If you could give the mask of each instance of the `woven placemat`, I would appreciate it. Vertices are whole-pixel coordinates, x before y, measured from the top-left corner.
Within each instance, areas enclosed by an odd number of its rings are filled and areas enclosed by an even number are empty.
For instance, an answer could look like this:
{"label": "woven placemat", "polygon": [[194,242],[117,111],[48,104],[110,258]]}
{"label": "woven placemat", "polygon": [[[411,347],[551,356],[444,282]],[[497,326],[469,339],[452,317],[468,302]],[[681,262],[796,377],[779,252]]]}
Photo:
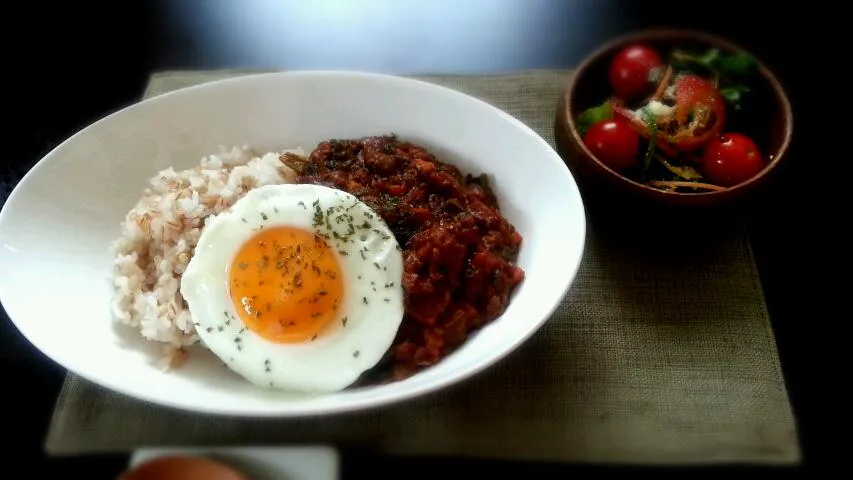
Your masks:
{"label": "woven placemat", "polygon": [[[151,405],[105,390],[70,373],[59,397],[45,447],[54,454],[126,451],[140,446],[323,443],[366,447],[393,454],[422,455],[455,455],[535,460],[634,463],[794,463],[800,461],[796,430],[759,281],[744,228],[740,222],[679,225],[677,232],[628,219],[617,221],[590,210],[587,248],[575,284],[551,321],[516,353],[467,382],[417,400],[371,412],[301,420],[242,419],[204,416]],[[563,71],[540,71],[496,76],[432,76],[424,79],[480,97],[519,118],[553,143],[552,125],[559,92],[571,73]],[[145,96],[152,96],[183,87],[246,72],[163,72],[152,77]]]}

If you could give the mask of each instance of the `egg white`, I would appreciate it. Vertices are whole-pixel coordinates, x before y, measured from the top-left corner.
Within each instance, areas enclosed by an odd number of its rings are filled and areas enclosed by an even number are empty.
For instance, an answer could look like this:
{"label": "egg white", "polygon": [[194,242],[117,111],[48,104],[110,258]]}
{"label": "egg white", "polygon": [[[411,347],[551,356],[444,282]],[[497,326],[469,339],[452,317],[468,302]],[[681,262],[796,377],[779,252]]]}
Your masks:
{"label": "egg white", "polygon": [[[392,232],[375,211],[349,193],[323,186],[300,184],[262,186],[250,191],[228,210],[208,220],[182,279],[180,288],[201,341],[231,369],[258,386],[304,392],[328,392],[340,390],[350,385],[366,370],[376,365],[392,344],[403,317],[404,309],[401,282],[403,267],[402,254]],[[344,292],[338,317],[313,341],[291,344],[271,342],[249,330],[241,320],[228,293],[229,265],[242,245],[263,229],[278,226],[287,226],[330,235],[329,246],[335,254],[343,275]],[[331,207],[340,207],[353,217],[352,224],[371,228],[360,228],[346,242],[335,238],[325,225],[314,227],[317,205],[325,213]],[[338,223],[332,220],[329,225],[342,236],[348,229],[349,222]]]}

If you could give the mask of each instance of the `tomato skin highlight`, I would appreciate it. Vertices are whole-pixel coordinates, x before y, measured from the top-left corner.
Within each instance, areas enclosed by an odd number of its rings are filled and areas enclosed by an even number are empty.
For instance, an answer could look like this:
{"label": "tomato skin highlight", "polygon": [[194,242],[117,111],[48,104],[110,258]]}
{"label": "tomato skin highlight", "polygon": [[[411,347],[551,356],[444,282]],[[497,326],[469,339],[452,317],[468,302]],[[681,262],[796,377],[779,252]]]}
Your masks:
{"label": "tomato skin highlight", "polygon": [[626,46],[618,52],[611,62],[609,69],[609,81],[617,97],[627,100],[635,98],[649,91],[653,85],[650,80],[652,70],[661,67],[663,63],[659,54],[653,48],[640,44]]}
{"label": "tomato skin highlight", "polygon": [[707,144],[702,157],[702,169],[705,176],[714,183],[722,186],[729,187],[745,182],[759,173],[764,168],[764,162],[760,151],[754,141],[748,136],[738,133],[725,133],[713,139]]}
{"label": "tomato skin highlight", "polygon": [[596,158],[612,169],[618,171],[637,165],[639,161],[639,135],[631,125],[623,119],[615,117],[610,119],[600,121],[592,125],[584,135],[583,142]]}

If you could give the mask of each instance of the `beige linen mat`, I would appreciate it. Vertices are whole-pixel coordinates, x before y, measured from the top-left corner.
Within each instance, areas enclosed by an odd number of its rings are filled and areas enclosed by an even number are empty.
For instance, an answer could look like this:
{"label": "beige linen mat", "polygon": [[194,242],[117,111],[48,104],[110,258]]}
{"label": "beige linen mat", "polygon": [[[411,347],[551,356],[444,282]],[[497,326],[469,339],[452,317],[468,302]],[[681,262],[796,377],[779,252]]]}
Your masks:
{"label": "beige linen mat", "polygon": [[[106,390],[69,373],[57,403],[46,444],[49,453],[60,454],[128,451],[143,446],[323,443],[364,447],[391,454],[422,455],[455,455],[525,460],[673,464],[724,462],[733,463],[791,464],[800,461],[797,436],[766,307],[745,230],[740,222],[681,232],[684,243],[629,222],[612,221],[591,211],[585,255],[574,285],[551,320],[515,353],[467,382],[416,400],[368,412],[298,420],[248,419],[199,415],[144,403]],[[516,116],[553,144],[553,121],[559,93],[571,73],[566,71],[533,71],[504,75],[478,76],[430,76],[423,79],[474,95]],[[249,72],[163,72],[152,76],[145,97]]]}

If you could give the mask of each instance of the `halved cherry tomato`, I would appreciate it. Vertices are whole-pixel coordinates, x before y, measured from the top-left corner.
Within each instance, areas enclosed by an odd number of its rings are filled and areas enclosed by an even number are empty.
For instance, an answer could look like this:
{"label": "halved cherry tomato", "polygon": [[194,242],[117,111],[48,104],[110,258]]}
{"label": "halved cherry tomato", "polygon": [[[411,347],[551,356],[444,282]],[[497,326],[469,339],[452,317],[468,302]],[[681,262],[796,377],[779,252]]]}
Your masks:
{"label": "halved cherry tomato", "polygon": [[718,185],[730,187],[748,180],[760,172],[764,165],[761,153],[752,139],[739,133],[726,133],[710,141],[703,152],[702,161],[702,169],[707,178]]}
{"label": "halved cherry tomato", "polygon": [[[719,135],[725,123],[726,114],[725,103],[717,88],[709,81],[697,75],[680,75],[674,80],[673,88],[674,104],[669,114],[655,117],[656,135],[656,144],[666,153],[672,155],[678,152],[695,150],[700,148],[713,138]],[[645,119],[621,105],[614,105],[614,113],[627,119],[631,124],[645,139],[652,138],[652,131]]]}
{"label": "halved cherry tomato", "polygon": [[652,70],[661,66],[662,62],[658,53],[649,46],[638,44],[626,46],[615,55],[609,67],[609,81],[617,97],[628,100],[646,93],[652,86]]}
{"label": "halved cherry tomato", "polygon": [[684,75],[677,77],[674,85],[675,97],[675,118],[679,125],[687,125],[687,129],[668,136],[669,140],[677,150],[691,150],[699,148],[713,138],[719,135],[724,125],[726,116],[725,101],[716,87],[708,80],[696,75]]}
{"label": "halved cherry tomato", "polygon": [[583,142],[596,158],[609,167],[618,171],[638,164],[639,134],[622,118],[615,117],[600,121],[594,124],[588,129],[583,138]]}

